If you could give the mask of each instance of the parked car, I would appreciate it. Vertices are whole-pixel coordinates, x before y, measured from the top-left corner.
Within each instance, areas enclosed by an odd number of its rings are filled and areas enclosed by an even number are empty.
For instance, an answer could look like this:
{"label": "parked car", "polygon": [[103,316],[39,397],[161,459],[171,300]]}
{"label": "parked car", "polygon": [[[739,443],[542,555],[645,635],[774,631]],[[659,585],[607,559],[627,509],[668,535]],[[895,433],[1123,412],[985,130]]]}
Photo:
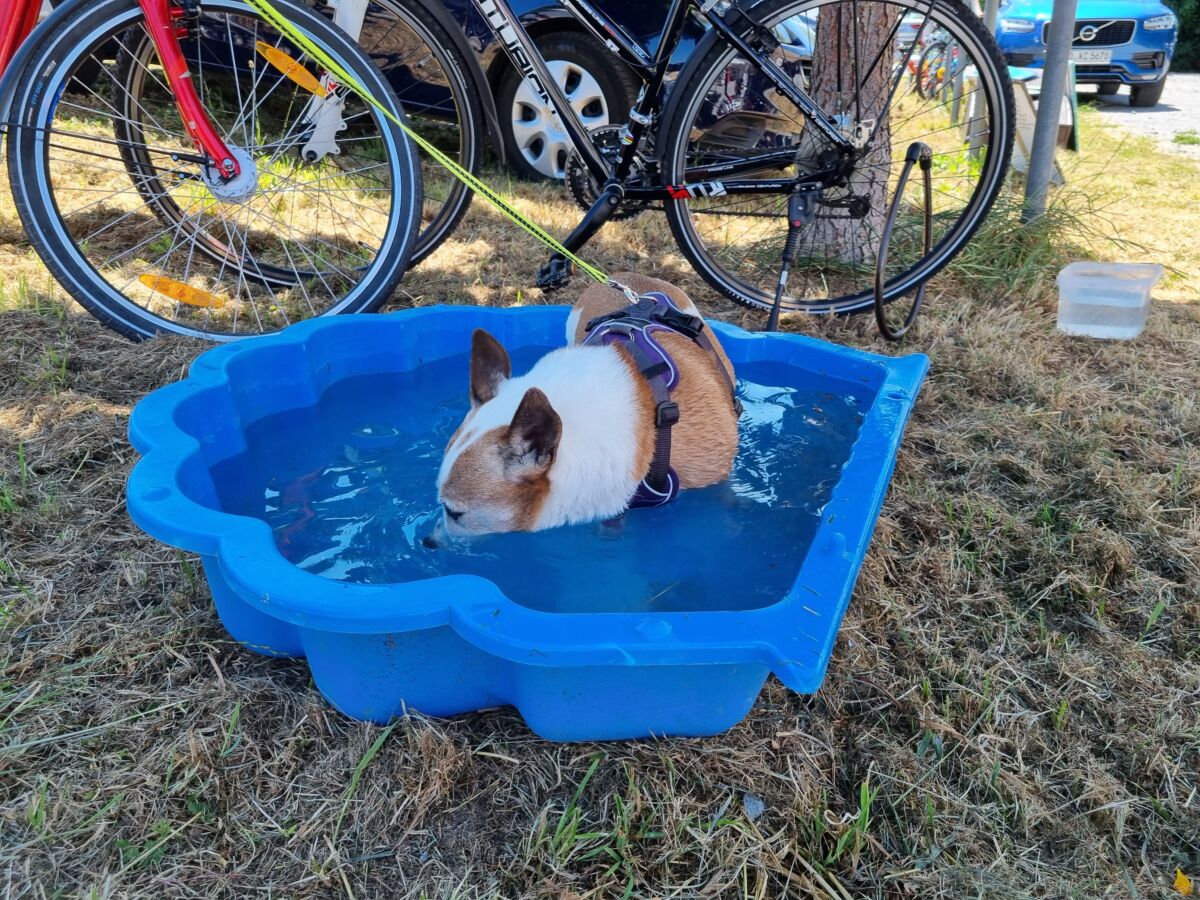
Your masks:
{"label": "parked car", "polygon": [[[636,75],[555,0],[509,0],[511,7],[540,48],[552,74],[586,127],[594,128],[613,123],[624,123],[641,83]],[[565,133],[556,128],[526,82],[516,72],[472,0],[445,0],[445,6],[464,29],[471,46],[476,50],[493,91],[507,160],[521,175],[531,178],[563,178],[569,147]],[[669,0],[593,0],[595,5],[649,52],[654,52],[669,6]],[[673,64],[683,66],[704,31],[694,22],[689,24],[673,57]]]}
{"label": "parked car", "polygon": [[[1177,38],[1177,19],[1170,9],[1157,0],[1079,0],[1071,57],[1075,64],[1077,83],[1097,85],[1101,94],[1116,94],[1123,84],[1130,86],[1130,106],[1150,108],[1159,102],[1165,85]],[[1009,65],[1025,67],[1042,67],[1049,28],[1052,0],[1012,0],[1000,7],[996,36]]]}
{"label": "parked car", "polygon": [[[587,128],[625,122],[641,83],[637,76],[569,13],[557,0],[509,0],[510,6],[537,43],[554,77]],[[521,174],[530,178],[563,178],[569,147],[565,134],[554,125],[526,82],[517,74],[472,0],[444,0],[446,7],[463,28],[472,47],[476,49],[493,91],[508,162]],[[594,4],[649,53],[655,53],[671,0],[593,0]],[[808,13],[783,22],[775,30],[791,59],[810,60],[816,13]],[[693,20],[689,20],[671,61],[674,68],[683,67],[705,30]]]}

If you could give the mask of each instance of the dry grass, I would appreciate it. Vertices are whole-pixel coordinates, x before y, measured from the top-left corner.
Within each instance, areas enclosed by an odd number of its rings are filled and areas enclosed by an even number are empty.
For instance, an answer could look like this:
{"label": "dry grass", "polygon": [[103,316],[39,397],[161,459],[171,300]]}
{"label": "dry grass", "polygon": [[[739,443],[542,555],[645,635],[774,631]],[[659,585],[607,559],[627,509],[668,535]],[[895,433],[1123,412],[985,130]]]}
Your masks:
{"label": "dry grass", "polygon": [[[934,367],[906,440],[895,481],[822,691],[802,698],[771,681],[750,716],[729,734],[705,740],[561,746],[538,741],[508,709],[434,722],[415,718],[381,729],[344,720],[314,694],[304,662],[267,661],[230,643],[217,621],[195,562],[142,536],[125,517],[121,490],[133,457],[123,435],[130,407],[148,390],[177,378],[200,347],[169,339],[134,347],[67,307],[29,252],[8,199],[0,200],[1,341],[0,353],[0,882],[10,896],[161,897],[982,897],[1167,897],[1176,866],[1200,875],[1200,400],[1200,305],[1157,303],[1146,335],[1129,345],[1070,340],[1054,332],[1048,254],[1038,239],[998,235],[930,294],[930,311],[905,349],[929,352]],[[543,303],[526,285],[541,253],[491,216],[477,211],[454,242],[409,279],[415,302]],[[1186,205],[1176,197],[1128,198],[1117,217],[1182,270],[1165,294],[1195,300],[1195,204],[1190,208],[1191,240],[1176,232]],[[698,287],[664,237],[661,217],[650,215],[606,231],[592,255],[609,269],[632,265]],[[794,319],[786,327],[881,351],[869,322]],[[561,232],[577,214],[548,190],[513,184],[523,206]],[[1149,152],[1143,166],[1180,167],[1182,190],[1196,190],[1200,166]],[[710,312],[758,328],[762,318],[710,301]],[[982,278],[989,253],[1016,272],[999,283]]]}
{"label": "dry grass", "polygon": [[1108,125],[1089,108],[1083,108],[1081,131],[1085,152],[1079,155],[1068,154],[1064,167],[1072,187],[1089,195],[1092,217],[1102,231],[1125,240],[1130,246],[1100,248],[1100,256],[1116,260],[1143,259],[1164,263],[1169,274],[1154,294],[1157,298],[1192,303],[1200,298],[1200,242],[1196,238],[1200,221],[1200,171],[1195,158],[1160,151],[1151,138],[1132,136]]}

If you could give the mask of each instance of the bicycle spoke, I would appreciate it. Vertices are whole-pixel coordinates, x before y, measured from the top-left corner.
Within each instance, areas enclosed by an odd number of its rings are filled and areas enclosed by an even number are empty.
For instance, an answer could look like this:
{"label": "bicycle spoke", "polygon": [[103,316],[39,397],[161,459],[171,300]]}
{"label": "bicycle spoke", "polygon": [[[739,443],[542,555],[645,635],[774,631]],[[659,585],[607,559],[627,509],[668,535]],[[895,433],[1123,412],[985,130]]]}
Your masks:
{"label": "bicycle spoke", "polygon": [[[389,136],[382,133],[378,114],[349,95],[342,119],[352,130],[338,137],[338,153],[310,162],[299,158],[310,131],[305,122],[309,95],[245,49],[248,36],[284,48],[282,37],[249,14],[218,12],[215,2],[183,45],[196,90],[218,134],[253,163],[258,182],[225,184],[201,166],[145,32],[127,27],[116,65],[103,66],[103,78],[88,84],[64,71],[61,79],[81,86],[50,109],[40,146],[48,173],[47,186],[70,243],[92,272],[113,291],[165,321],[204,332],[214,329],[229,335],[275,330],[297,319],[322,314],[338,306],[375,268],[394,213],[396,168]],[[76,60],[98,62],[97,53],[84,51]],[[117,39],[97,34],[96,47]],[[434,64],[414,54],[412,63]]]}
{"label": "bicycle spoke", "polygon": [[[930,147],[934,250],[928,257],[923,248],[923,181],[911,180],[893,230],[885,283],[897,286],[914,273],[946,261],[945,241],[978,223],[999,182],[989,174],[988,195],[982,193],[986,173],[995,172],[1007,146],[997,149],[994,116],[997,88],[1003,76],[971,15],[942,0],[767,0],[749,8],[760,12],[759,29],[771,29],[788,19],[803,23],[810,56],[771,55],[771,64],[793,79],[854,146],[854,155],[840,177],[830,177],[829,140],[810,125],[804,113],[779,92],[756,87],[766,81],[753,73],[758,64],[729,47],[715,46],[683,91],[678,120],[669,123],[663,178],[674,184],[689,170],[737,163],[782,148],[794,148],[790,165],[739,175],[739,180],[788,178],[820,180],[813,219],[802,226],[786,308],[843,309],[869,303],[874,260],[908,147],[917,140]],[[753,306],[770,305],[788,230],[785,188],[781,193],[689,198],[666,203],[667,212],[684,252],[711,284]],[[921,93],[915,89],[935,65],[939,85]],[[943,40],[942,61],[930,62],[934,36]],[[961,73],[973,67],[972,82],[965,84]]]}

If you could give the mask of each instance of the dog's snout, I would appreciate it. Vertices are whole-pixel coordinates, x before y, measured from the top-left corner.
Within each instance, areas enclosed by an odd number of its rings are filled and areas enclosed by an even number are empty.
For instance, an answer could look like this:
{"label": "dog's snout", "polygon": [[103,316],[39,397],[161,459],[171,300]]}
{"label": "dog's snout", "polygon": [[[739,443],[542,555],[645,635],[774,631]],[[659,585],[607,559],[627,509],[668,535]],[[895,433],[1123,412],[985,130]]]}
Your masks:
{"label": "dog's snout", "polygon": [[432,550],[437,550],[442,546],[447,536],[447,528],[445,520],[442,516],[438,516],[434,522],[431,532],[421,539],[421,544],[426,548]]}

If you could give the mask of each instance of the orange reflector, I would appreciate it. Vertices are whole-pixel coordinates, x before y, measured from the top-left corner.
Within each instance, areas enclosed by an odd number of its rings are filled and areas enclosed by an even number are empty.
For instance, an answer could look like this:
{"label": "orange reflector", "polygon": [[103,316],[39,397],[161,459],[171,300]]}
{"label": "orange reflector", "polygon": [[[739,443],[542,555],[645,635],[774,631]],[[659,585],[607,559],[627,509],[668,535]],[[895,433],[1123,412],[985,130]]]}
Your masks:
{"label": "orange reflector", "polygon": [[139,281],[150,289],[187,305],[204,308],[221,308],[225,304],[222,299],[212,294],[175,280],[163,276],[144,274],[139,277]]}
{"label": "orange reflector", "polygon": [[291,80],[305,90],[322,98],[326,96],[327,90],[315,76],[285,52],[261,41],[256,41],[256,51],[286,77]]}

